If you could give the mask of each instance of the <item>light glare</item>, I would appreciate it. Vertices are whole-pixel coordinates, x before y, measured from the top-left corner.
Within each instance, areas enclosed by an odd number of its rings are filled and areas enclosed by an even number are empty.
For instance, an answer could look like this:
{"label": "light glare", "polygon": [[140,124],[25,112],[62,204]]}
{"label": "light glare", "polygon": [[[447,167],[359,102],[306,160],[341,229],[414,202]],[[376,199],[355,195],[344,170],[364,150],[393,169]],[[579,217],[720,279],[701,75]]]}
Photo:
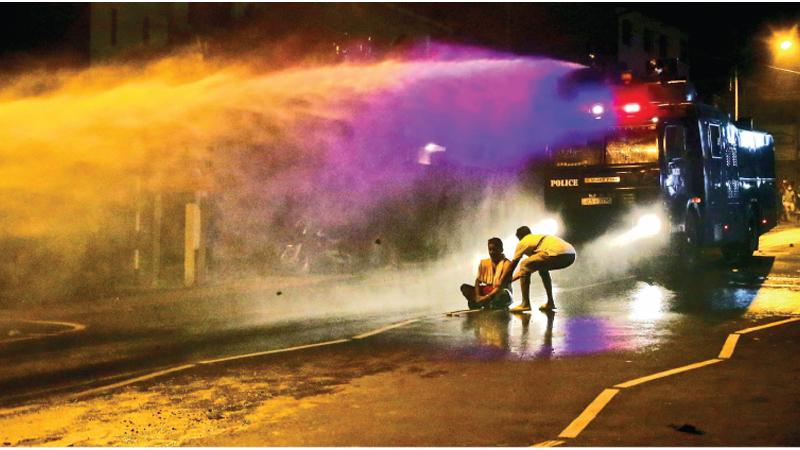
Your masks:
{"label": "light glare", "polygon": [[614,246],[619,246],[628,245],[636,241],[658,235],[662,227],[662,222],[658,215],[654,214],[646,214],[641,216],[635,226],[623,233],[615,237],[610,243]]}
{"label": "light glare", "polygon": [[776,62],[791,63],[795,62],[798,55],[797,49],[798,33],[797,25],[789,29],[779,30],[773,30],[771,39],[770,40],[770,45],[773,52],[773,56],[776,60]]}
{"label": "light glare", "polygon": [[636,103],[628,103],[623,106],[623,111],[626,113],[631,114],[640,112],[641,108],[640,104]]}
{"label": "light glare", "polygon": [[664,290],[659,286],[643,283],[633,294],[633,300],[630,306],[630,319],[642,322],[652,322],[662,318],[664,314]]}
{"label": "light glare", "polygon": [[446,148],[442,146],[438,145],[434,143],[428,143],[424,148],[424,150],[430,153],[442,152],[446,151]]}
{"label": "light glare", "polygon": [[531,232],[534,234],[557,235],[559,231],[559,224],[555,219],[551,218],[547,218],[537,223],[531,227]]}
{"label": "light glare", "polygon": [[418,163],[422,165],[431,165],[432,163],[431,155],[434,153],[446,152],[446,147],[441,146],[431,142],[422,147],[422,151],[419,152],[418,157]]}
{"label": "light glare", "polygon": [[638,222],[637,227],[646,235],[651,236],[657,234],[661,229],[661,221],[659,217],[654,214],[648,214],[641,217]]}

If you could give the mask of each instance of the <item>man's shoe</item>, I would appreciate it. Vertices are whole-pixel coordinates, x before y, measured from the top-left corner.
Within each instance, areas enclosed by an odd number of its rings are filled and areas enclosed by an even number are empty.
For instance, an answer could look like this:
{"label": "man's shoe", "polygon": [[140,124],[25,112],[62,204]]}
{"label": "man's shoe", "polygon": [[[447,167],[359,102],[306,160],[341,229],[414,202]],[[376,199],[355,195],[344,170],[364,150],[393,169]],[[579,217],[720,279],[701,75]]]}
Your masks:
{"label": "man's shoe", "polygon": [[554,306],[550,307],[549,305],[545,303],[546,304],[542,304],[539,308],[540,311],[547,312],[554,312],[557,308]]}
{"label": "man's shoe", "polygon": [[532,307],[523,305],[519,305],[515,307],[508,310],[511,312],[521,312],[530,311]]}

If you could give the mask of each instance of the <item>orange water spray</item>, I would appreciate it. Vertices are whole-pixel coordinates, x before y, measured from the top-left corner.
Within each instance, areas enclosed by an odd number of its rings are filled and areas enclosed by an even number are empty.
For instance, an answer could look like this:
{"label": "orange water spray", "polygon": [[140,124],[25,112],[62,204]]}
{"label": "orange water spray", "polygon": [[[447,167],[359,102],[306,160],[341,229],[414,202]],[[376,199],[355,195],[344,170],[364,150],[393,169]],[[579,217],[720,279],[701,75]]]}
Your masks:
{"label": "orange water spray", "polygon": [[0,92],[0,213],[3,217],[2,237],[54,241],[54,254],[67,255],[65,267],[81,259],[87,245],[129,240],[135,201],[140,192],[205,192],[217,195],[223,230],[247,240],[261,234],[256,244],[264,243],[276,218],[287,215],[291,198],[303,205],[299,215],[313,214],[339,226],[369,215],[382,198],[403,192],[419,174],[415,166],[418,149],[430,141],[442,145],[461,162],[508,163],[552,139],[563,129],[556,129],[570,105],[555,109],[551,92],[554,79],[578,66],[559,62],[511,57],[461,57],[449,60],[390,60],[372,63],[307,66],[269,72],[254,64],[208,61],[195,54],[187,53],[157,61],[142,68],[107,65],[76,72],[32,74],[10,81]]}

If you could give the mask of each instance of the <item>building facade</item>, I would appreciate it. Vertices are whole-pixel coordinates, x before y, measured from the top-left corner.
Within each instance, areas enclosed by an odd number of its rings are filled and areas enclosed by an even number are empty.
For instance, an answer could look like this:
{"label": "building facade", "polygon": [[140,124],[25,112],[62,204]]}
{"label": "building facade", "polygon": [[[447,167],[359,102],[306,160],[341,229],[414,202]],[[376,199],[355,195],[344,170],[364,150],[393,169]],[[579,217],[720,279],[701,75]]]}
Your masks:
{"label": "building facade", "polygon": [[622,68],[630,70],[635,77],[645,77],[651,75],[651,61],[670,61],[675,63],[674,71],[678,77],[689,77],[689,36],[677,28],[660,22],[635,11],[620,11],[618,16],[617,45],[617,58]]}
{"label": "building facade", "polygon": [[90,7],[90,26],[89,45],[90,61],[95,62],[105,60],[123,54],[163,49],[176,42],[177,37],[185,36],[189,30],[189,3],[93,3]]}
{"label": "building facade", "polygon": [[768,67],[763,67],[750,76],[740,80],[739,86],[740,94],[740,116],[753,118],[754,128],[766,131],[773,135],[775,141],[776,163],[776,176],[781,179],[785,179],[800,183],[800,74],[772,69]]}

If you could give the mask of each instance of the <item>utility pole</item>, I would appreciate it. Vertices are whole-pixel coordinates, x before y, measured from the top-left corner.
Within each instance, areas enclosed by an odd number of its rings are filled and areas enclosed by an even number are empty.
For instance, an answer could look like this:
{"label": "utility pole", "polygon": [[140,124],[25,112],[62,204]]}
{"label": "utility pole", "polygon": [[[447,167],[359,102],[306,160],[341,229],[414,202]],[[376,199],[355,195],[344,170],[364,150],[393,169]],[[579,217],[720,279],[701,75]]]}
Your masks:
{"label": "utility pole", "polygon": [[194,286],[198,280],[198,255],[200,247],[201,219],[201,212],[199,203],[196,198],[195,202],[185,204],[184,255],[184,286]]}
{"label": "utility pole", "polygon": [[738,70],[738,66],[734,68],[734,120],[738,122],[739,116],[739,85]]}
{"label": "utility pole", "polygon": [[158,287],[160,275],[161,237],[162,218],[163,214],[162,199],[162,194],[160,190],[156,190],[154,194],[153,208],[152,240],[151,244],[152,248],[151,271],[151,287]]}
{"label": "utility pole", "polygon": [[134,271],[134,285],[139,285],[141,281],[141,258],[140,247],[142,239],[142,185],[142,177],[137,175],[135,182],[135,202],[134,235],[133,269]]}

